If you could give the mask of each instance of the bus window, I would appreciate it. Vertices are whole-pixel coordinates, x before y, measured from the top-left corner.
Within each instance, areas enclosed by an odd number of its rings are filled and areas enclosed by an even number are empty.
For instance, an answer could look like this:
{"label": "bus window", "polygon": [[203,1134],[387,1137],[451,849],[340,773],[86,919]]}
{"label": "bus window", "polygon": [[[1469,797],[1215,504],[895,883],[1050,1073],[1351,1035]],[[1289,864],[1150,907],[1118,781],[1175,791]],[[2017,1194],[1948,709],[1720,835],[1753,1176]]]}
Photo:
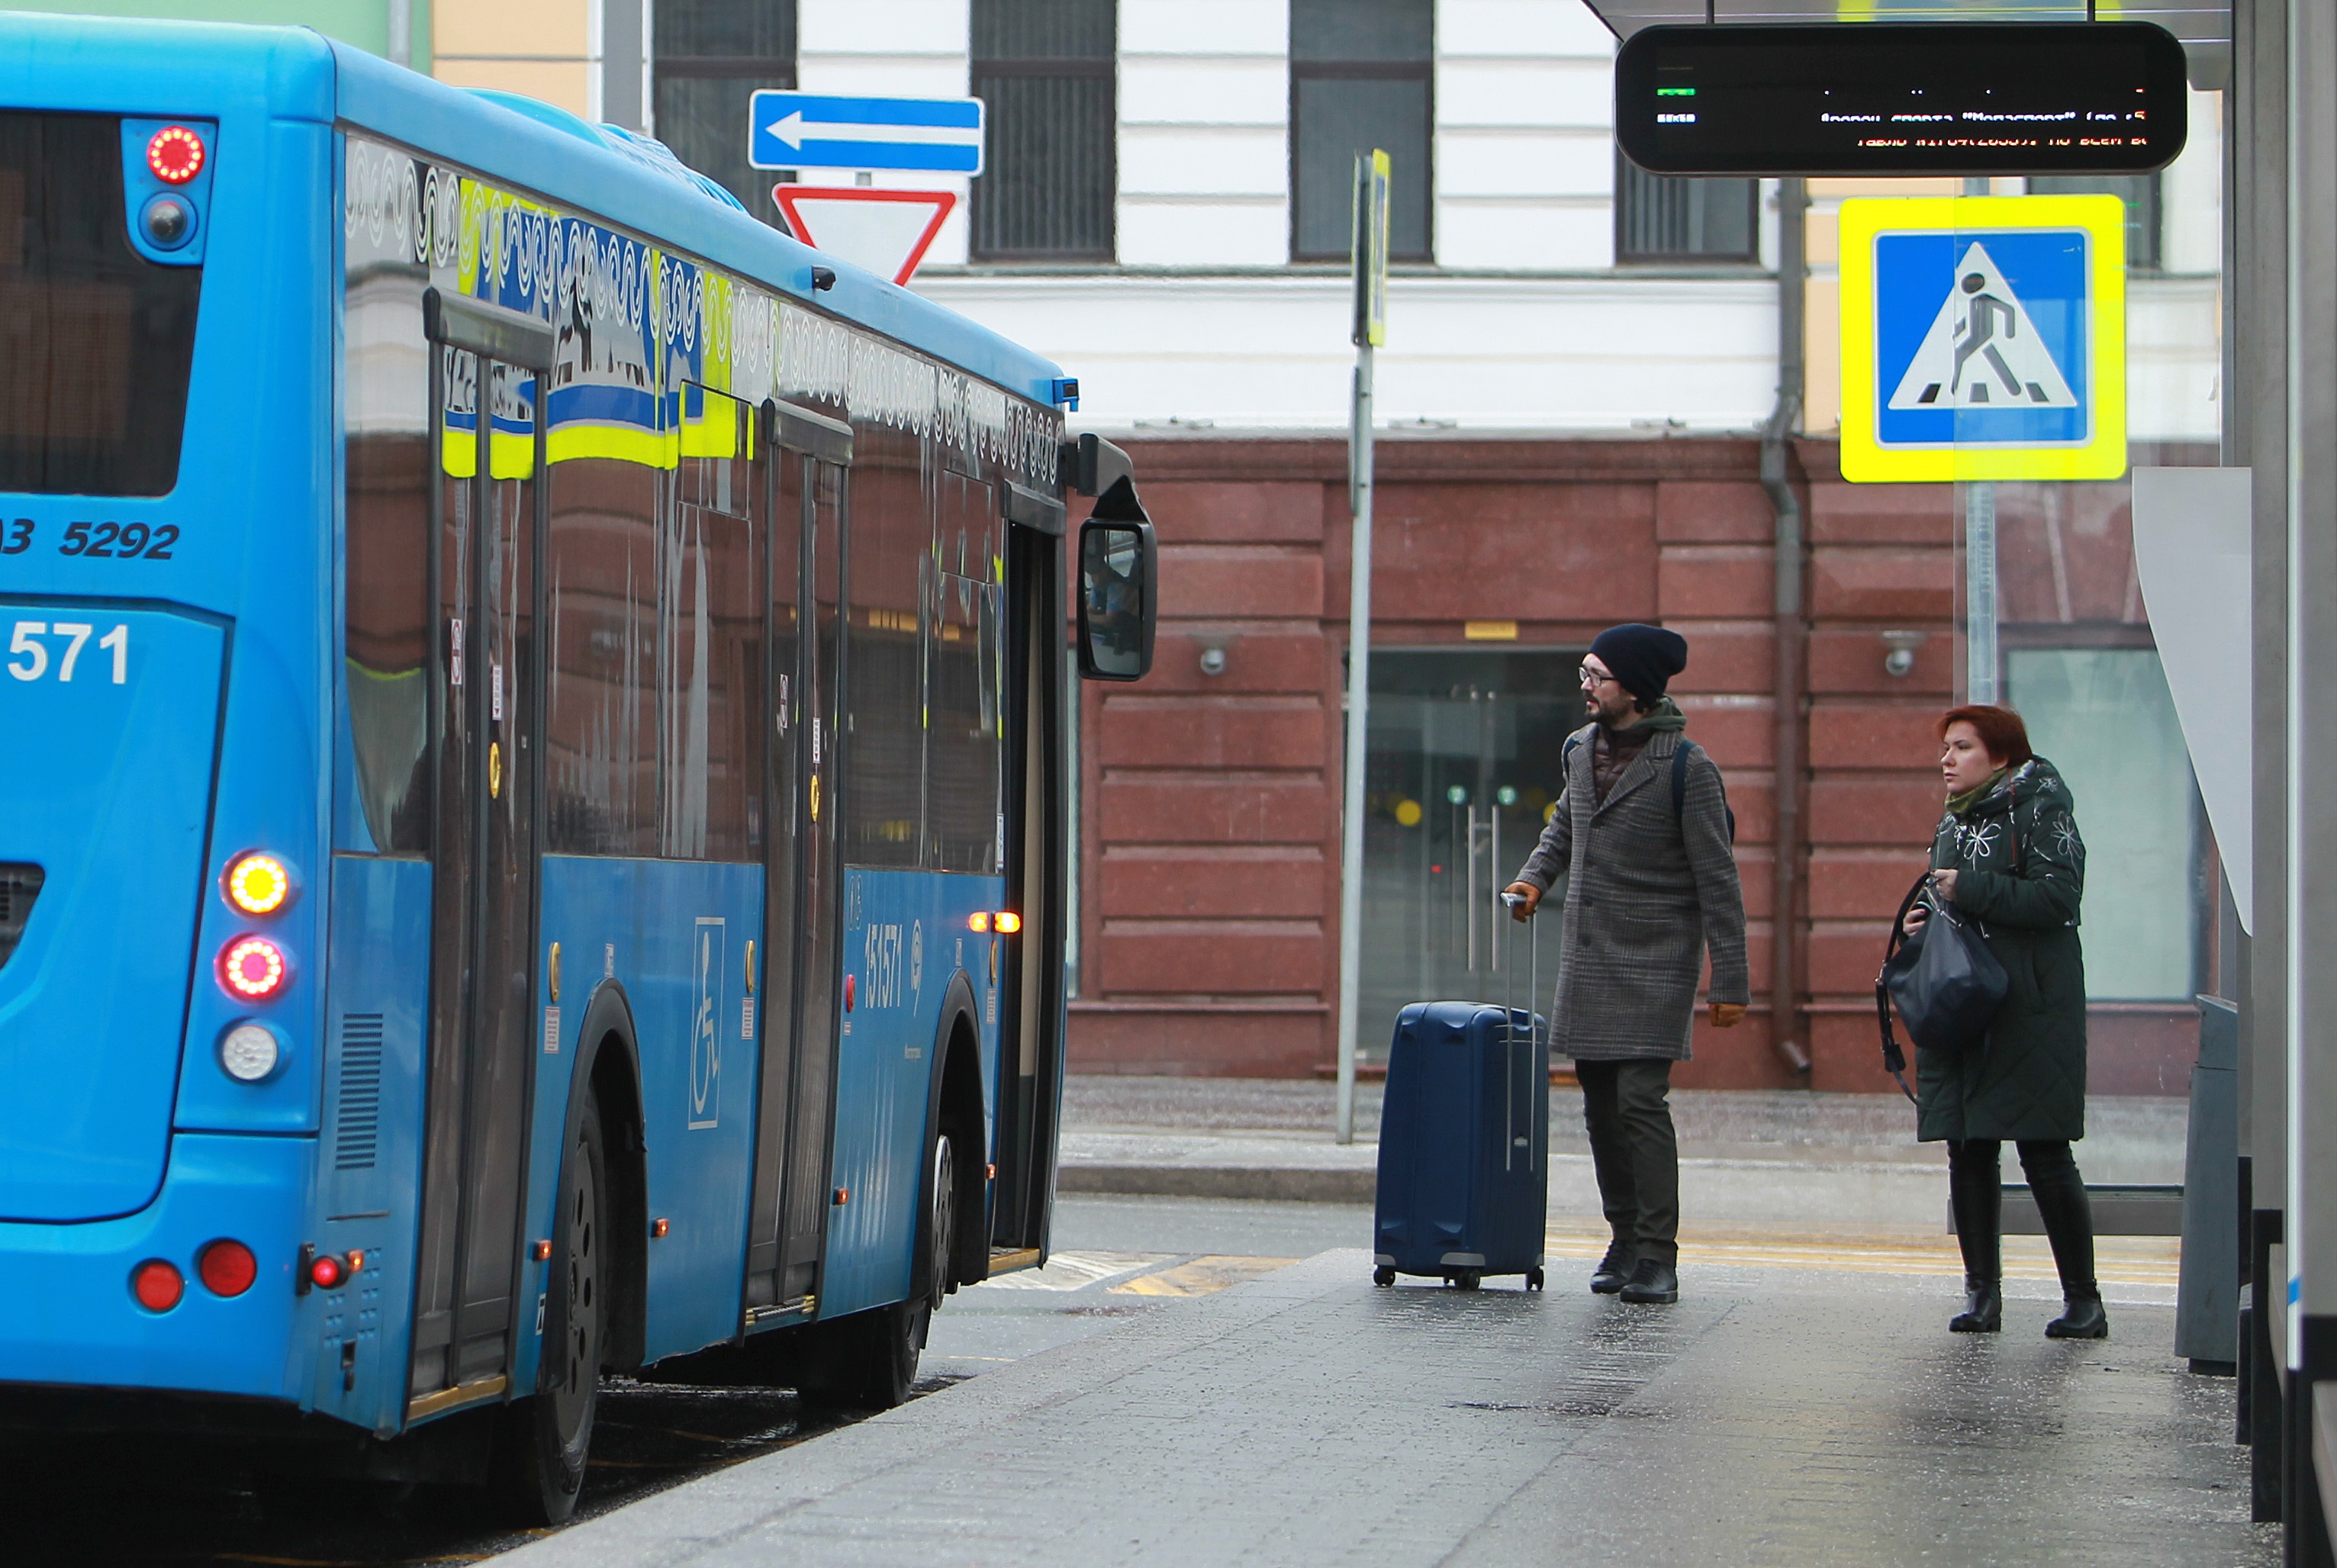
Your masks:
{"label": "bus window", "polygon": [[93,114],[0,113],[0,491],[147,496],[167,495],[177,482],[201,276],[200,266],[162,266],[141,258],[129,242],[120,120]]}
{"label": "bus window", "polygon": [[546,743],[547,850],[554,853],[644,858],[655,853],[658,725],[655,675],[658,653],[652,603],[644,603],[654,581],[656,469],[625,459],[585,456],[566,458],[552,466],[545,594],[550,613]]}
{"label": "bus window", "polygon": [[680,743],[677,816],[702,823],[697,853],[709,859],[737,861],[756,858],[759,851],[762,743],[756,719],[764,705],[761,634],[762,544],[751,515],[753,432],[748,407],[719,392],[689,386],[678,478],[690,612],[672,626],[671,659],[679,675],[680,726],[669,723],[667,734]]}
{"label": "bus window", "polygon": [[919,437],[876,425],[856,431],[849,545],[846,701],[839,720],[847,746],[844,857],[848,864],[906,868],[918,864],[923,838],[924,753],[921,585],[925,572],[930,532]]}
{"label": "bus window", "polygon": [[428,352],[423,338],[422,291],[428,279],[421,267],[351,258],[345,306],[346,568],[344,684],[357,800],[369,845],[357,837],[356,822],[344,824],[342,845],[396,855],[428,854],[430,783],[426,760],[429,707],[429,558]]}
{"label": "bus window", "polygon": [[931,643],[929,757],[928,865],[934,869],[992,875],[999,873],[1000,765],[995,699],[984,678],[995,675],[995,656],[985,661],[984,624],[991,588],[987,576],[991,520],[996,515],[992,485],[946,471],[942,475],[937,542],[937,596]]}

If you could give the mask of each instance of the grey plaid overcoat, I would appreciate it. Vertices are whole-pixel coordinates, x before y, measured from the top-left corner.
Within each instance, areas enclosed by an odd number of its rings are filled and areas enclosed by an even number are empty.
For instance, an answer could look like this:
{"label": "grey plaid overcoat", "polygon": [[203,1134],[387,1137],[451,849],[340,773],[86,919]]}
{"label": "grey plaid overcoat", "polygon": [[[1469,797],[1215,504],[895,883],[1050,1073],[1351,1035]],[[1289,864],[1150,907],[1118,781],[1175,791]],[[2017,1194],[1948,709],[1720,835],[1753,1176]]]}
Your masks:
{"label": "grey plaid overcoat", "polygon": [[[1561,871],[1568,873],[1559,975],[1550,1020],[1556,1049],[1576,1059],[1688,1058],[1697,987],[1707,947],[1712,960],[1711,1000],[1741,1004],[1750,1000],[1744,912],[1719,771],[1706,752],[1677,730],[1654,734],[1599,805],[1592,779],[1594,724],[1569,749],[1564,786],[1552,818],[1518,878],[1547,893]],[[1682,807],[1676,818],[1671,785],[1672,754],[1682,745],[1690,747]]]}

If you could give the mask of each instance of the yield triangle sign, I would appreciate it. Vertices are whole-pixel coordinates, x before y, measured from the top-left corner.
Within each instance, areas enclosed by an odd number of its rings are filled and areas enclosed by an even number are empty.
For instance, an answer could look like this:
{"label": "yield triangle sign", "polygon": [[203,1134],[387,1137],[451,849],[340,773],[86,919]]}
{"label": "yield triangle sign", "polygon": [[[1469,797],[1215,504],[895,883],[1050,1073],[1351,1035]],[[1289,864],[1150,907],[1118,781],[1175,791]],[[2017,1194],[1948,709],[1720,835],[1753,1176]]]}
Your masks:
{"label": "yield triangle sign", "polygon": [[905,287],[957,201],[953,192],[893,190],[865,187],[818,187],[780,182],[773,187],[773,197],[796,238],[807,244]]}
{"label": "yield triangle sign", "polygon": [[1982,244],[1975,242],[1963,253],[1948,294],[1887,406],[1894,411],[1929,407],[2063,409],[2078,407],[2078,401],[2023,306]]}

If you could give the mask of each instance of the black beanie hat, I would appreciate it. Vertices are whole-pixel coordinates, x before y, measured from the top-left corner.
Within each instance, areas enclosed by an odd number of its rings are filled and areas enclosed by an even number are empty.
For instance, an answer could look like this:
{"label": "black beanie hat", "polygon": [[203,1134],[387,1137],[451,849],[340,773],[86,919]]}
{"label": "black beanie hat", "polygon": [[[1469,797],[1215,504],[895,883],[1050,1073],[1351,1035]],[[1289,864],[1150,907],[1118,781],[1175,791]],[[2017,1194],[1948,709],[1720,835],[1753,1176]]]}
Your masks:
{"label": "black beanie hat", "polygon": [[1632,696],[1651,704],[1664,696],[1668,680],[1684,669],[1687,657],[1687,644],[1683,637],[1668,629],[1640,623],[1627,623],[1609,628],[1594,640],[1590,650]]}

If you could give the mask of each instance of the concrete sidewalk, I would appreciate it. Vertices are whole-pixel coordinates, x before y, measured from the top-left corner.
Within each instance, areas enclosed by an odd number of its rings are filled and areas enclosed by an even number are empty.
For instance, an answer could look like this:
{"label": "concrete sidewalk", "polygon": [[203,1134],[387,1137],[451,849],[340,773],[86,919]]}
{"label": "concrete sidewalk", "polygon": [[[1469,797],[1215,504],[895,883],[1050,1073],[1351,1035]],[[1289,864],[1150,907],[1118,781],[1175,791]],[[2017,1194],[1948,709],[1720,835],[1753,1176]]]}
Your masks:
{"label": "concrete sidewalk", "polygon": [[[1316,1082],[1081,1075],[1066,1082],[1059,1190],[1072,1192],[1370,1203],[1374,1195],[1382,1084],[1357,1085],[1356,1142],[1335,1143],[1335,1087]],[[1912,1109],[1902,1097],[1790,1092],[1675,1091],[1672,1100],[1683,1161],[1684,1212],[1712,1220],[1793,1218],[1898,1227],[1944,1225],[1944,1157],[1940,1145],[1915,1143]],[[2187,1104],[2180,1099],[2096,1097],[2088,1102],[2089,1135],[2077,1149],[2088,1181],[2180,1183]],[[1551,1089],[1552,1212],[1598,1211],[1578,1089]],[[1846,1184],[1838,1178],[1853,1167],[1863,1180]]]}
{"label": "concrete sidewalk", "polygon": [[2108,1343],[2045,1341],[2048,1288],[2014,1291],[2001,1338],[1947,1335],[1952,1287],[1874,1265],[1860,1272],[1704,1262],[1684,1268],[1686,1298],[1677,1308],[1636,1308],[1572,1290],[1372,1289],[1367,1253],[1337,1250],[1208,1297],[1179,1300],[799,1446],[746,1462],[513,1553],[513,1568],[776,1564],[1460,1563],[1825,1564],[1947,1563],[2274,1564],[2277,1527],[2249,1525],[2244,1452],[2229,1444],[2231,1384],[2191,1376],[2171,1354],[2172,1311],[2117,1301]]}

